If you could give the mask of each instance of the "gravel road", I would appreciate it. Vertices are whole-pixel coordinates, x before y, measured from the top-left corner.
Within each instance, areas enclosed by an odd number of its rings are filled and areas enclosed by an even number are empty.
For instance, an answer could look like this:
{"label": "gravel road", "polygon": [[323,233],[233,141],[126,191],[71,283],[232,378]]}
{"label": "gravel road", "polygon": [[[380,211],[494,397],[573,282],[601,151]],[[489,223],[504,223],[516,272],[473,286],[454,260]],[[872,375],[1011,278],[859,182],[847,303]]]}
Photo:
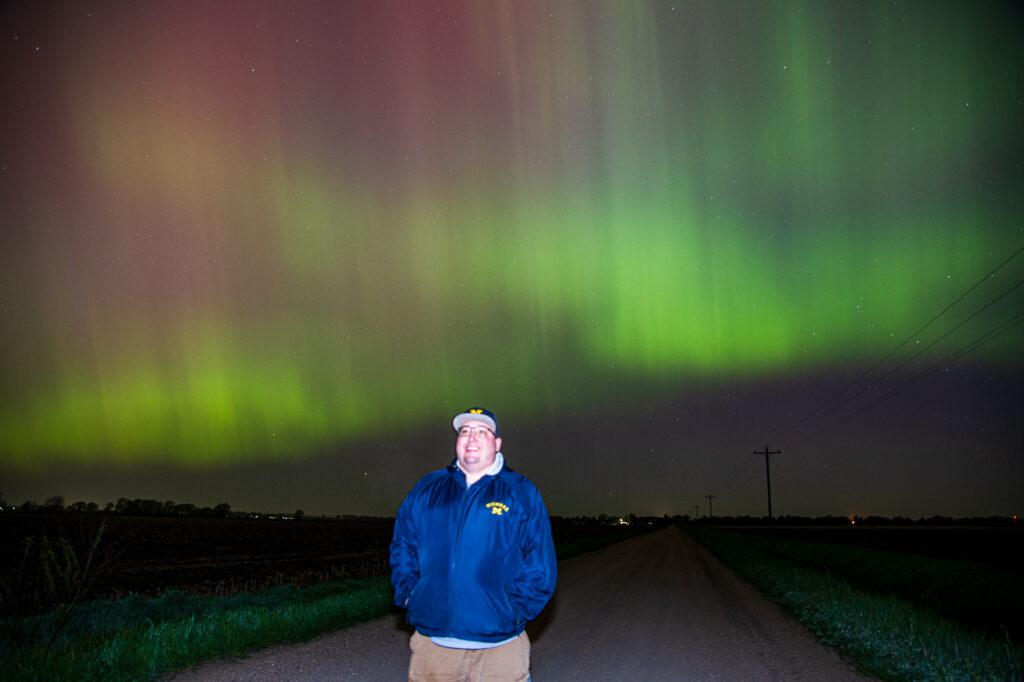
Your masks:
{"label": "gravel road", "polygon": [[[709,552],[672,527],[559,563],[559,579],[555,598],[527,630],[532,642],[532,677],[535,682],[702,680],[846,681],[875,679],[858,673],[853,667],[717,561]],[[321,637],[306,643],[274,646],[254,653],[246,659],[211,662],[168,678],[178,682],[253,682],[353,680],[406,680],[409,630],[401,616],[392,615]]]}

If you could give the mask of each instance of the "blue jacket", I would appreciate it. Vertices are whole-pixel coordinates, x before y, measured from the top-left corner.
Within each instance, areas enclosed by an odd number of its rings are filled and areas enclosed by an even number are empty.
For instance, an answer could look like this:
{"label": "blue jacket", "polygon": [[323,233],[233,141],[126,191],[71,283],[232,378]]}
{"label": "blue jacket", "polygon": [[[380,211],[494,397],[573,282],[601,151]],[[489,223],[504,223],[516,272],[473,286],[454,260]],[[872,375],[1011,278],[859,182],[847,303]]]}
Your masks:
{"label": "blue jacket", "polygon": [[422,635],[449,637],[484,642],[498,642],[522,633],[527,621],[536,618],[555,590],[557,567],[549,517],[537,488],[526,478],[505,466],[495,475],[486,475],[467,489],[465,475],[454,463],[446,469],[432,472],[419,481],[403,502],[397,514],[390,556],[395,603],[408,609],[408,620]]}

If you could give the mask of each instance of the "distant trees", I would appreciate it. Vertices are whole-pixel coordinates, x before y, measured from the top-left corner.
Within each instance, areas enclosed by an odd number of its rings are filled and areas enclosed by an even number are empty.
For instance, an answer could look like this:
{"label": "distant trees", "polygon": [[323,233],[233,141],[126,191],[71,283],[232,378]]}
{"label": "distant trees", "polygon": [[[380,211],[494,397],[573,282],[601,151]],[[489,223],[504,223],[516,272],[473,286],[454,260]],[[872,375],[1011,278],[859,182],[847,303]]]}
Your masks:
{"label": "distant trees", "polygon": [[78,501],[66,507],[66,511],[83,514],[93,514],[98,513],[99,509],[97,503],[91,502]]}
{"label": "distant trees", "polygon": [[640,525],[667,524],[675,520],[682,520],[682,517],[671,517],[664,515],[660,517],[652,516],[639,516],[634,513],[629,513],[624,515],[616,515],[602,514],[595,516],[564,517],[555,515],[550,516],[552,524],[565,525],[590,526],[595,525],[610,525],[617,526],[626,523],[630,525],[638,524]]}
{"label": "distant trees", "polygon": [[40,511],[47,512],[60,512],[64,510],[65,504],[63,496],[52,496],[45,501]]}
{"label": "distant trees", "polygon": [[115,505],[115,512],[122,515],[141,516],[154,516],[161,515],[164,507],[163,503],[156,500],[135,498],[134,501],[123,497],[118,499]]}
{"label": "distant trees", "polygon": [[198,509],[195,505],[190,503],[176,504],[176,505],[172,503],[171,511],[169,515],[176,516],[185,516],[183,517],[199,516]]}
{"label": "distant trees", "polygon": [[232,512],[230,503],[221,502],[212,507],[199,507],[190,503],[176,503],[172,500],[163,501],[139,498],[133,499],[123,497],[114,502],[109,502],[101,509],[96,502],[79,501],[66,506],[63,496],[51,496],[42,504],[29,500],[16,507],[8,505],[6,501],[0,498],[0,511],[24,513],[46,513],[109,514],[129,516],[168,516],[202,518],[225,518],[250,516],[247,512]]}
{"label": "distant trees", "polygon": [[223,502],[219,503],[213,507],[199,507],[190,503],[177,504],[172,500],[161,501],[149,499],[134,499],[120,498],[115,505],[114,510],[117,514],[132,516],[171,516],[209,518],[228,518],[231,514],[230,504]]}

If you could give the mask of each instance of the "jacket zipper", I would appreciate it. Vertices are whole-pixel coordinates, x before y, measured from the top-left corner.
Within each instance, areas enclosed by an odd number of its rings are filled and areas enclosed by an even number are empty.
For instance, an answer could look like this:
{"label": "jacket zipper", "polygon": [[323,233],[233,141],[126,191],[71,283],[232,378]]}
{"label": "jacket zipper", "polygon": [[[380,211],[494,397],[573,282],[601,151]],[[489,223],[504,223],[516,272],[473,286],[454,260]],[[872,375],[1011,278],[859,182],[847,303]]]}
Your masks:
{"label": "jacket zipper", "polygon": [[470,507],[470,499],[473,494],[472,487],[468,486],[461,489],[461,507],[449,565],[449,612],[450,616],[449,629],[449,634],[453,636],[456,630],[455,587],[457,558],[460,554],[462,535]]}

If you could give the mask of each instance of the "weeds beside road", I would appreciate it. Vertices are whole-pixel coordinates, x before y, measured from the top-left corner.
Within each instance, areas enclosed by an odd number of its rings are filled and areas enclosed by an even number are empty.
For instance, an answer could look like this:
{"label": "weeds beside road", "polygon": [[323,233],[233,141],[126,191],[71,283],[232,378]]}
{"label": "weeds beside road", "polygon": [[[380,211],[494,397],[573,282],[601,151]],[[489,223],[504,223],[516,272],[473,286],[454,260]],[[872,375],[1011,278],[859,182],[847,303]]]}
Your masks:
{"label": "weeds beside road", "polygon": [[912,555],[831,544],[765,537],[689,526],[683,529],[743,578],[789,611],[821,639],[855,661],[864,670],[887,680],[1021,680],[1024,651],[1009,633],[1018,631],[1024,607],[1019,573],[994,569],[957,560],[926,559]]}

